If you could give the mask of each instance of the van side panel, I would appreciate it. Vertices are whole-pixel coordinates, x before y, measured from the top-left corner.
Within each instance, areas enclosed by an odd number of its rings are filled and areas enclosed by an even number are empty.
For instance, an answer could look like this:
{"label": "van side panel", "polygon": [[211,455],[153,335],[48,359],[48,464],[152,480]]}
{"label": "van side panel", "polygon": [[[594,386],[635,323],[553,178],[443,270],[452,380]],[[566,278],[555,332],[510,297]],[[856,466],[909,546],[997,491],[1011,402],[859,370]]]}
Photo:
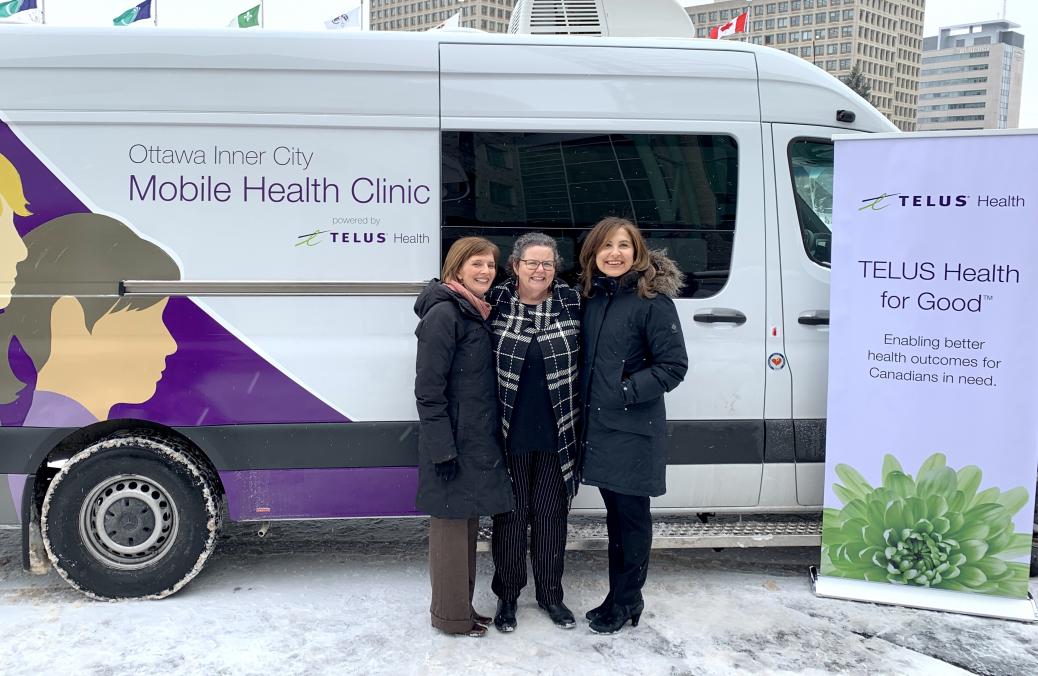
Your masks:
{"label": "van side panel", "polygon": [[[685,382],[667,397],[669,449],[668,492],[654,501],[655,508],[744,507],[758,504],[767,433],[763,417],[765,378],[765,229],[761,135],[753,54],[691,49],[443,44],[441,94],[445,139],[463,138],[477,148],[463,159],[476,166],[476,209],[465,215],[480,222],[480,233],[504,244],[523,229],[542,229],[563,238],[568,258],[574,258],[580,238],[573,234],[612,212],[642,220],[650,248],[664,248],[687,269],[703,276],[691,280],[676,303],[688,349],[690,366]],[[575,510],[602,506],[594,491],[582,491],[573,502]],[[489,189],[481,201],[480,181],[502,192],[496,203]],[[719,186],[715,179],[722,166],[731,169]],[[450,207],[444,204],[444,225],[451,223]],[[743,316],[734,324],[724,317]]]}
{"label": "van side panel", "polygon": [[514,46],[444,44],[441,48],[442,84],[445,92],[442,113],[445,119],[457,116],[494,118],[507,117],[553,120],[557,119],[702,120],[759,121],[760,117],[757,97],[755,60],[751,54],[683,49],[633,49],[614,47]]}
{"label": "van side panel", "polygon": [[[11,317],[33,304],[50,313],[55,295],[133,303],[119,288],[124,280],[156,282],[167,299],[149,366],[152,382],[133,383],[132,392],[110,406],[85,408],[72,392],[36,392],[34,388],[45,350],[14,349],[15,377],[25,385],[13,401],[0,403],[0,447],[16,449],[0,458],[0,473],[30,474],[34,449],[17,442],[21,430],[81,427],[89,421],[145,420],[192,432],[233,491],[232,513],[305,517],[308,499],[323,517],[374,513],[347,490],[328,492],[329,471],[353,467],[339,487],[381,485],[384,499],[373,509],[386,514],[414,513],[414,457],[388,464],[380,447],[364,443],[364,428],[352,435],[354,421],[414,423],[414,297],[331,296],[314,294],[194,296],[174,290],[185,282],[263,284],[286,287],[303,282],[416,282],[436,275],[439,264],[438,72],[435,43],[382,36],[252,36],[154,31],[146,35],[122,35],[116,51],[107,32],[57,29],[45,32],[11,31],[0,40],[0,70],[11,87],[0,93],[0,152],[15,166],[33,214],[15,217],[14,227],[34,252],[48,248],[41,235],[74,214],[77,231],[61,242],[71,256],[90,252],[100,271],[91,281],[75,278],[34,280],[36,296],[28,290],[31,274],[16,278]],[[163,277],[149,277],[149,268],[124,275],[119,245],[97,239],[98,222],[162,260]],[[144,371],[128,367],[109,369],[112,382]],[[119,340],[102,352],[110,357],[128,350]],[[391,439],[410,452],[411,435]],[[318,496],[341,497],[318,506]],[[247,441],[233,431],[248,427]],[[334,428],[339,436],[312,434]],[[44,394],[51,408],[38,410]]]}

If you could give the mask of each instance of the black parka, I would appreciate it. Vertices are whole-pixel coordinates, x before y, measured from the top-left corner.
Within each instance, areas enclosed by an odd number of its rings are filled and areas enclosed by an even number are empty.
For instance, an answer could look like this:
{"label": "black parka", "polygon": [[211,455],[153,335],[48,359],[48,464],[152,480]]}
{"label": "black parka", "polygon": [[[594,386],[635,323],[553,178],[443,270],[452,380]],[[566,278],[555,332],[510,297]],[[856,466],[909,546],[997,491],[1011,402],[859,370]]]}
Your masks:
{"label": "black parka", "polygon": [[[475,307],[434,279],[420,294],[414,308],[420,320],[415,333],[418,339],[416,366],[415,393],[419,418],[419,483],[416,501],[416,508],[438,518],[470,518],[512,511],[513,495],[503,453],[496,388],[496,375],[489,327]],[[436,475],[433,465],[456,457],[459,465],[457,477],[446,483]]]}
{"label": "black parka", "polygon": [[666,413],[663,395],[681,383],[689,366],[679,318],[672,297],[681,286],[681,273],[673,263],[659,252],[652,252],[657,274],[653,282],[654,298],[642,298],[636,289],[640,274],[632,271],[619,278],[596,275],[583,312],[583,350],[582,391],[585,408],[583,483],[625,494],[641,496],[658,496],[666,493]]}

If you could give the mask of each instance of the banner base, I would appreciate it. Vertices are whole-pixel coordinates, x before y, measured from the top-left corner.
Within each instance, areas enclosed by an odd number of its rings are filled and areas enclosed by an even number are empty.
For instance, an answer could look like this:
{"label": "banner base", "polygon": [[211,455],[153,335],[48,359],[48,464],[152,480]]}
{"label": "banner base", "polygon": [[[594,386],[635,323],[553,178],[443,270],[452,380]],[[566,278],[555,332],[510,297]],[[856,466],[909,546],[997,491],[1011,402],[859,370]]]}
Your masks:
{"label": "banner base", "polygon": [[811,566],[809,572],[814,593],[820,597],[909,607],[1033,623],[1038,621],[1038,608],[1029,592],[1026,600],[925,588],[831,577],[819,576],[816,566]]}

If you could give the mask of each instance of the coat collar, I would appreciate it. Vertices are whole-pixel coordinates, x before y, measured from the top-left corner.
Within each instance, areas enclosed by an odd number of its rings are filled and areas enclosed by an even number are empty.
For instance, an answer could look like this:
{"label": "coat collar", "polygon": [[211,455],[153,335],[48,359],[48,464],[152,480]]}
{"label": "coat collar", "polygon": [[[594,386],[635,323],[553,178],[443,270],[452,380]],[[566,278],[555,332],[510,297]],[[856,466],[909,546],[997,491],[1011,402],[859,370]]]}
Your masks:
{"label": "coat collar", "polygon": [[640,275],[637,271],[632,270],[619,277],[610,277],[600,273],[595,273],[592,278],[592,294],[599,290],[611,295],[622,291],[625,292],[634,290],[637,286]]}

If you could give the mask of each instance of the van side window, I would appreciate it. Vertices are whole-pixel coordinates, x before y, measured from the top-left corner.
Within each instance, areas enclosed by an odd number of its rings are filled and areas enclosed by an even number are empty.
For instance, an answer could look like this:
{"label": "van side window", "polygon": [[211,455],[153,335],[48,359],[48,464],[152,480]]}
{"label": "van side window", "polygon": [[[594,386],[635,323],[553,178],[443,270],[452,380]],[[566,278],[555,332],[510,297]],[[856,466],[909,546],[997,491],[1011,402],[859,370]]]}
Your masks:
{"label": "van side window", "polygon": [[789,160],[795,200],[805,251],[812,260],[824,266],[830,266],[831,256],[833,166],[833,145],[829,140],[807,139],[796,139],[789,144]]}
{"label": "van side window", "polygon": [[728,279],[735,228],[738,179],[737,145],[732,137],[721,135],[482,132],[444,132],[442,136],[442,253],[462,236],[479,235],[497,243],[506,259],[516,236],[535,229],[558,239],[563,262],[558,274],[567,282],[576,285],[578,249],[590,228],[604,216],[621,216],[637,222],[652,248],[666,249],[687,275],[683,297],[708,297],[717,293]]}

